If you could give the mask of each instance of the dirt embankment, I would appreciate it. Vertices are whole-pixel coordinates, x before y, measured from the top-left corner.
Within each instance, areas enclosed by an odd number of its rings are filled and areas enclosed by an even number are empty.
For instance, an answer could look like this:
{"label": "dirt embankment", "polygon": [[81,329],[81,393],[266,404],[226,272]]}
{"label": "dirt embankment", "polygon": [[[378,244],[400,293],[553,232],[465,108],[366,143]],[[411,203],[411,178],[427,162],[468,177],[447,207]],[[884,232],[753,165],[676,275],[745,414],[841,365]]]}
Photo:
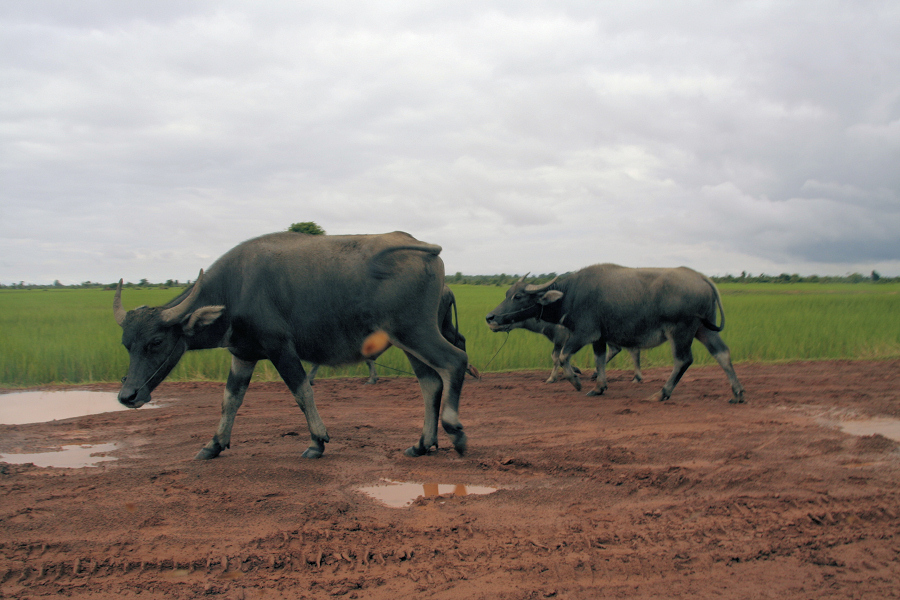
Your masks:
{"label": "dirt embankment", "polygon": [[[881,435],[850,435],[839,428],[840,423],[875,418],[900,419],[899,361],[863,362],[849,361],[736,366],[747,391],[747,404],[729,405],[730,389],[719,367],[692,368],[666,404],[646,401],[668,375],[666,368],[647,370],[644,384],[630,383],[630,372],[613,372],[607,395],[590,399],[564,383],[544,384],[545,372],[493,374],[465,383],[461,411],[471,447],[464,457],[457,456],[442,433],[440,451],[414,460],[401,453],[418,439],[424,410],[415,379],[385,377],[374,387],[355,379],[317,381],[315,397],[332,439],[322,460],[300,459],[309,437],[301,413],[282,384],[252,385],[236,422],[232,448],[213,461],[191,460],[216,429],[222,384],[163,384],[154,396],[173,399],[165,408],[112,413],[40,424],[0,426],[0,453],[28,452],[65,445],[119,442],[115,460],[92,468],[64,469],[0,463],[0,598],[364,598],[372,600],[406,598],[884,598],[900,596],[899,444]],[[500,488],[488,495],[422,497],[403,509],[381,505],[358,490],[383,480]]]}

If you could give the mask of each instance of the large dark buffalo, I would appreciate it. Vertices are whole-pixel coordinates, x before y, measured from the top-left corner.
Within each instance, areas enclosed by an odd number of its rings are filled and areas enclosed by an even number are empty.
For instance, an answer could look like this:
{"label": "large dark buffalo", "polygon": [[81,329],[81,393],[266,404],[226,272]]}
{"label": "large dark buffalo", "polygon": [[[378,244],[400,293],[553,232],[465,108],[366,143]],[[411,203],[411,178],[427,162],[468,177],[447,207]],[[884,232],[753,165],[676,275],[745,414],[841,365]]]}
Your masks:
{"label": "large dark buffalo", "polygon": [[[724,326],[724,313],[718,291],[710,279],[686,267],[671,269],[634,269],[611,264],[589,266],[567,276],[559,277],[544,285],[528,285],[521,279],[507,291],[505,300],[485,318],[493,331],[507,331],[528,318],[563,326],[571,332],[564,344],[559,359],[565,376],[579,391],[582,387],[569,362],[571,355],[590,342],[593,346],[598,374],[596,386],[588,395],[600,395],[608,388],[605,372],[607,343],[626,348],[645,349],[657,346],[668,340],[673,345],[674,369],[664,386],[654,397],[660,400],[667,400],[693,359],[691,349],[693,339],[698,338],[721,365],[732,385],[734,403],[743,402],[744,390],[733,369],[729,350],[718,334]],[[722,317],[721,325],[715,325],[717,308]]]}
{"label": "large dark buffalo", "polygon": [[[523,321],[511,324],[510,329],[520,328],[543,335],[549,339],[554,345],[550,355],[554,366],[546,383],[555,383],[558,379],[558,374],[561,369],[559,357],[563,347],[571,332],[564,326],[534,318],[530,318]],[[640,364],[640,349],[626,348],[632,359],[634,366],[634,372],[633,381],[639,382],[643,381]],[[606,365],[623,349],[608,340],[609,351],[606,358]],[[595,371],[591,379],[596,380],[599,374]],[[580,370],[573,366],[573,372],[580,374]]]}
{"label": "large dark buffalo", "polygon": [[281,232],[243,242],[218,259],[189,289],[163,307],[140,307],[126,313],[121,305],[121,281],[114,300],[114,314],[123,331],[122,341],[130,356],[130,366],[118,398],[123,405],[137,408],[150,400],[150,394],[188,350],[224,347],[232,354],[231,370],[226,385],[219,426],[211,441],[195,456],[199,459],[211,459],[229,446],[234,419],[259,360],[270,359],[306,416],[312,442],[302,456],[312,459],[321,456],[329,436],[317,410],[302,360],[331,366],[363,361],[363,344],[374,332],[386,332],[388,342],[404,350],[420,383],[425,402],[425,418],[422,436],[406,453],[411,456],[423,455],[437,444],[437,418],[443,396],[442,423],[458,453],[466,449],[466,436],[458,416],[459,397],[467,366],[467,355],[440,335],[438,316],[444,273],[439,246],[424,243],[403,232],[378,235],[323,236]]}
{"label": "large dark buffalo", "polygon": [[[466,351],[466,342],[465,338],[454,323],[454,317],[456,313],[456,300],[452,290],[445,284],[442,291],[438,314],[438,319],[442,336],[462,351]],[[375,361],[379,355],[365,359],[369,372],[369,379],[365,382],[369,384],[376,384],[378,380]],[[320,365],[314,364],[310,370],[308,377],[311,385],[314,384],[314,380]],[[470,364],[467,368],[467,372],[474,377],[479,378],[480,374],[476,368]]]}

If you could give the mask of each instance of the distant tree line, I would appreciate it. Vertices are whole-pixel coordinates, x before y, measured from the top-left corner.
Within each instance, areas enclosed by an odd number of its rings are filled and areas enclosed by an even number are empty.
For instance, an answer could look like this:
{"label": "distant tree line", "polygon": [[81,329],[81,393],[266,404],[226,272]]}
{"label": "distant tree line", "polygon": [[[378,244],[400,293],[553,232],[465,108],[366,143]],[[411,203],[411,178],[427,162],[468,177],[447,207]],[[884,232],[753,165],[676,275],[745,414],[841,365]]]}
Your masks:
{"label": "distant tree line", "polygon": [[[489,285],[500,286],[509,286],[519,280],[523,276],[518,274],[508,275],[504,273],[497,275],[465,275],[458,272],[453,275],[449,275],[445,276],[445,282],[451,284]],[[530,275],[527,276],[528,283],[546,283],[558,275],[555,273],[546,273],[548,274]]]}
{"label": "distant tree line", "polygon": [[[4,284],[0,283],[0,289],[115,289],[119,282],[105,283],[86,281],[79,284],[67,285],[63,285],[58,279],[51,285],[25,283],[23,280],[16,284]],[[162,283],[151,283],[148,279],[144,278],[137,283],[129,282],[123,282],[123,287],[128,288],[157,288],[161,289],[186,287],[192,281],[181,282],[178,280],[169,279]]]}
{"label": "distant tree line", "polygon": [[[786,284],[797,283],[900,283],[900,277],[883,277],[876,270],[867,276],[855,273],[844,276],[827,276],[790,274],[770,275],[764,274],[754,275],[743,272],[739,275],[711,276],[710,278],[717,283],[782,283]],[[466,275],[459,272],[445,277],[445,281],[450,284],[490,285],[495,286],[510,286],[523,276],[516,274],[480,275]],[[57,279],[52,285],[29,284],[23,281],[16,284],[0,284],[0,289],[115,289],[117,283],[102,283],[87,281],[73,285],[64,285]],[[179,288],[190,285],[191,281],[181,282],[177,280],[169,279],[162,283],[151,283],[145,278],[136,283],[128,282],[122,284],[127,288]],[[556,277],[557,273],[546,273],[527,276],[527,282],[536,284],[545,283]]]}
{"label": "distant tree line", "polygon": [[755,276],[744,271],[738,276],[729,275],[721,276],[711,276],[712,280],[718,283],[861,283],[865,282],[888,283],[900,282],[900,277],[883,277],[874,269],[869,276],[858,273],[854,273],[844,276],[821,276],[815,275],[805,276],[783,273],[776,276],[761,274]]}
{"label": "distant tree line", "polygon": [[[900,277],[883,277],[876,271],[872,271],[869,277],[856,272],[845,276],[821,276],[815,275],[807,276],[783,273],[775,276],[766,274],[752,275],[744,271],[738,276],[730,275],[709,277],[716,283],[861,283],[865,282],[890,283],[900,282]],[[451,284],[462,284],[508,286],[513,284],[521,278],[519,274],[511,275],[504,274],[494,275],[465,275],[458,272],[453,275],[446,276],[445,281]],[[546,274],[528,275],[527,279],[529,283],[544,283],[557,276],[556,272]]]}

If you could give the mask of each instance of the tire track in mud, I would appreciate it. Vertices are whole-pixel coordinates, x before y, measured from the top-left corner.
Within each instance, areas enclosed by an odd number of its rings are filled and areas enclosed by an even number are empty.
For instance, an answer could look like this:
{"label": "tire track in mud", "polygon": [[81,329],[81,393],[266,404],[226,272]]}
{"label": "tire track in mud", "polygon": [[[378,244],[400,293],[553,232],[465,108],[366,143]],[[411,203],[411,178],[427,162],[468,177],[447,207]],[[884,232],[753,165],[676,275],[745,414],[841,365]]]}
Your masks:
{"label": "tire track in mud", "polygon": [[[153,542],[136,547],[126,544],[100,550],[88,541],[67,544],[37,543],[0,546],[4,558],[0,573],[0,591],[7,595],[65,589],[74,593],[87,582],[98,588],[185,590],[207,594],[236,586],[263,589],[306,589],[338,596],[385,586],[398,590],[449,589],[455,584],[501,573],[541,577],[553,590],[625,589],[636,580],[647,586],[677,575],[688,582],[695,572],[786,557],[827,567],[847,567],[841,548],[867,540],[873,527],[885,527],[885,534],[897,535],[897,513],[878,498],[785,497],[776,499],[754,498],[709,503],[700,510],[684,507],[649,509],[631,518],[587,519],[587,523],[570,523],[569,530],[526,537],[521,530],[463,525],[394,531],[390,527],[347,529],[298,529],[258,538],[243,546],[214,552],[193,546],[172,554],[155,550]],[[855,567],[870,574],[889,573],[898,557],[875,553]],[[775,523],[766,515],[778,514]]]}

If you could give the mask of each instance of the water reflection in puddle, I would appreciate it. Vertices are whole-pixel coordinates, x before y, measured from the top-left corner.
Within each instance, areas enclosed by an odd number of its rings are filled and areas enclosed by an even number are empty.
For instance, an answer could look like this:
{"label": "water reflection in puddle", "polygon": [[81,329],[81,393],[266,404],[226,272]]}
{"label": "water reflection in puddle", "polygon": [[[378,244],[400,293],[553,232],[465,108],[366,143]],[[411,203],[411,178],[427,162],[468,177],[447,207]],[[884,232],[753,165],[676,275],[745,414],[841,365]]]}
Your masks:
{"label": "water reflection in puddle", "polygon": [[0,454],[0,462],[5,462],[11,464],[26,464],[31,463],[39,467],[73,468],[92,467],[101,462],[112,461],[117,458],[101,455],[117,449],[118,445],[114,443],[91,445],[72,445],[62,446],[59,451],[54,451],[24,454]]}
{"label": "water reflection in puddle", "polygon": [[[76,391],[39,391],[37,392],[19,392],[0,395],[0,424],[29,424],[84,416],[108,412],[131,410],[118,401],[116,392]],[[160,405],[155,402],[150,402],[144,407],[157,409]]]}
{"label": "water reflection in puddle", "polygon": [[359,488],[359,490],[374,499],[390,507],[399,508],[411,505],[418,497],[430,498],[451,494],[455,496],[484,495],[495,492],[498,488],[483,486],[474,486],[430,483],[424,484],[391,481],[387,481],[383,484]]}
{"label": "water reflection in puddle", "polygon": [[852,435],[863,436],[868,436],[878,434],[889,439],[900,442],[900,420],[888,418],[872,418],[874,419],[841,421],[839,425],[842,431]]}

